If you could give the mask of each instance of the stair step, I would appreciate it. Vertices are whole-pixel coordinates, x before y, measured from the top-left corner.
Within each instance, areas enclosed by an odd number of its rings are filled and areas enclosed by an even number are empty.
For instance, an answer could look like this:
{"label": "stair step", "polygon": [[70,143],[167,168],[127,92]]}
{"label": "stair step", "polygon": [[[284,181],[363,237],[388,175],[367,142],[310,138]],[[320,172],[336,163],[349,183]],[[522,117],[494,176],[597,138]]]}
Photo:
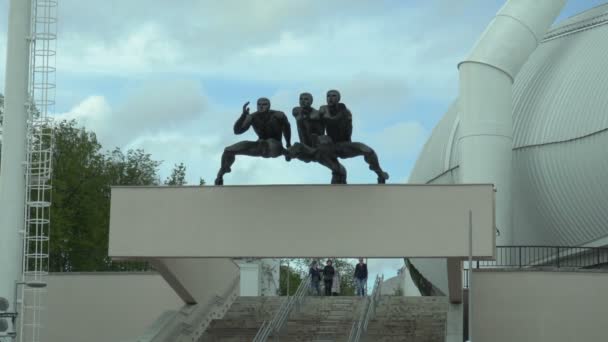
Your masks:
{"label": "stair step", "polygon": [[[409,297],[381,296],[376,309],[376,315],[370,320],[367,334],[361,338],[365,341],[390,342],[409,340],[414,341],[437,342],[445,340],[445,329],[449,304],[445,297]],[[280,336],[280,342],[300,341],[335,342],[347,341],[354,320],[358,319],[366,299],[361,297],[307,297],[302,304],[292,312]],[[222,319],[213,320],[200,341],[205,342],[219,341],[232,342],[251,341],[264,321],[271,319],[284,301],[286,297],[241,297],[236,300]]]}

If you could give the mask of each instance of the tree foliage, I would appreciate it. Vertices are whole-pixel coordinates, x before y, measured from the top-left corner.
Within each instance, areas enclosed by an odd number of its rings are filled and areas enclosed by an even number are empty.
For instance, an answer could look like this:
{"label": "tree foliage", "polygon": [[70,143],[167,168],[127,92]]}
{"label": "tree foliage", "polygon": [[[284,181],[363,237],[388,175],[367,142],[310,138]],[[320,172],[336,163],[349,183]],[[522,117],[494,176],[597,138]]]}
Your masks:
{"label": "tree foliage", "polygon": [[[129,268],[133,270],[140,270],[146,266],[141,263],[112,263],[108,256],[109,219],[111,186],[116,185],[159,185],[158,168],[162,162],[155,160],[141,149],[123,151],[117,148],[109,152],[104,152],[94,133],[78,126],[75,121],[61,121],[55,125],[55,137],[52,163],[53,167],[52,192],[50,254],[49,267],[52,272],[79,271],[97,271]],[[186,166],[181,162],[173,171],[167,181],[175,185],[186,184],[185,177]],[[0,93],[0,125],[4,112],[4,96]],[[199,181],[204,184],[202,177]]]}
{"label": "tree foliage", "polygon": [[187,184],[186,177],[186,166],[182,163],[178,164],[175,164],[175,165],[171,173],[167,178],[164,183],[166,185],[175,186],[179,186]]}
{"label": "tree foliage", "polygon": [[302,280],[306,275],[300,270],[296,269],[290,265],[281,265],[280,270],[280,296],[286,296],[289,289],[289,295],[294,295]]}
{"label": "tree foliage", "polygon": [[94,133],[76,127],[75,121],[62,121],[56,126],[53,159],[52,221],[51,219],[50,266],[51,271],[97,271],[111,269],[113,266],[107,256],[108,246],[110,199],[111,185],[156,185],[160,182],[157,173],[160,162],[153,160],[150,155],[141,150],[128,150],[125,154],[118,148],[108,153],[103,153]]}

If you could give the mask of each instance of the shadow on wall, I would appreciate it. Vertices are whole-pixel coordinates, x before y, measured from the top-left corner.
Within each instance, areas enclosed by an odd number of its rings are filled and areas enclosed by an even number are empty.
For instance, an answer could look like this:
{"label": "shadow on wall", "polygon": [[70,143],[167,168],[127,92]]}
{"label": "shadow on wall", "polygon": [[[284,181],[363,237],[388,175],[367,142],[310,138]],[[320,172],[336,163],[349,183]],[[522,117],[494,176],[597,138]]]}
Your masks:
{"label": "shadow on wall", "polygon": [[414,266],[409,260],[408,258],[404,258],[404,261],[410,273],[412,280],[423,296],[446,296],[441,290],[436,287],[423,276]]}

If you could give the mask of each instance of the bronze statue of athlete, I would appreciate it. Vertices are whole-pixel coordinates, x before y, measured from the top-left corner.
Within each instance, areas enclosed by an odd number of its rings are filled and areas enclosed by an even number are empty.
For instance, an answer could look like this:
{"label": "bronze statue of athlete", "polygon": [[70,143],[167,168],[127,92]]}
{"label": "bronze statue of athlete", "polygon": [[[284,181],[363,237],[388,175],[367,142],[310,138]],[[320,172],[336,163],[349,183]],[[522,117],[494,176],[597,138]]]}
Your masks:
{"label": "bronze statue of athlete", "polygon": [[334,145],[329,137],[325,136],[325,125],[321,119],[319,111],[312,107],[313,99],[311,93],[301,93],[299,99],[300,107],[294,107],[292,113],[296,120],[300,142],[294,144],[288,151],[289,158],[296,158],[307,163],[312,161],[316,161],[332,170],[332,184],[346,184],[346,169],[338,161]]}
{"label": "bronze statue of athlete", "polygon": [[378,175],[378,184],[384,184],[389,177],[388,173],[384,172],[381,168],[376,153],[368,146],[362,143],[351,141],[352,129],[352,114],[344,104],[340,102],[341,96],[337,90],[329,90],[327,93],[327,105],[322,106],[319,110],[322,120],[325,126],[326,133],[331,139],[335,145],[335,152],[338,157],[344,159],[359,156],[363,156],[369,167],[373,171]]}
{"label": "bronze statue of athlete", "polygon": [[243,111],[240,117],[236,121],[234,125],[234,133],[238,135],[244,133],[252,126],[259,139],[256,141],[242,141],[225,148],[221,161],[221,167],[215,180],[215,185],[223,185],[223,176],[231,171],[231,167],[235,160],[236,155],[256,156],[266,158],[275,158],[284,155],[288,158],[286,151],[283,147],[282,142],[283,135],[288,149],[291,145],[291,128],[288,120],[286,116],[283,112],[270,109],[270,101],[266,98],[259,98],[257,101],[257,111],[250,115],[247,101],[243,106]]}

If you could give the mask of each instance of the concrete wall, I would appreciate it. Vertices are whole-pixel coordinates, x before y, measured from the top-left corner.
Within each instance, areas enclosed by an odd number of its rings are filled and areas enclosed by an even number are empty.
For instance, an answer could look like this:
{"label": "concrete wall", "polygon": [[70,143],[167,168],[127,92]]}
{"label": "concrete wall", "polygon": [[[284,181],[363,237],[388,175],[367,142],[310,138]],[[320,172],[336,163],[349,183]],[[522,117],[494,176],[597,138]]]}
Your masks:
{"label": "concrete wall", "polygon": [[545,342],[572,342],[576,341],[595,342],[603,342],[608,340],[608,331],[605,326],[608,321],[608,272],[598,272],[502,271],[477,271],[473,271],[472,295],[472,342],[520,342],[524,341]]}
{"label": "concrete wall", "polygon": [[143,333],[146,327],[150,325],[166,310],[177,310],[183,306],[182,301],[160,275],[153,273],[69,273],[63,274],[58,273],[49,275],[46,316],[42,317],[46,328],[42,330],[43,341],[54,342],[118,342],[133,339]]}
{"label": "concrete wall", "polygon": [[225,296],[233,283],[237,281],[239,276],[239,267],[232,260],[224,258],[163,258],[151,260],[155,268],[181,299],[188,304],[200,304],[204,306],[208,304],[216,298]]}
{"label": "concrete wall", "polygon": [[[324,185],[233,186],[213,187],[114,187],[112,191],[109,248],[109,256],[116,257],[163,258],[168,257],[318,257],[322,256],[343,257],[464,257],[469,255],[469,210],[473,210],[473,226],[474,232],[473,255],[483,258],[494,258],[495,249],[494,191],[492,185],[412,185],[386,184],[338,186]],[[299,243],[275,243],[279,241]],[[344,242],[348,235],[353,237]]]}

